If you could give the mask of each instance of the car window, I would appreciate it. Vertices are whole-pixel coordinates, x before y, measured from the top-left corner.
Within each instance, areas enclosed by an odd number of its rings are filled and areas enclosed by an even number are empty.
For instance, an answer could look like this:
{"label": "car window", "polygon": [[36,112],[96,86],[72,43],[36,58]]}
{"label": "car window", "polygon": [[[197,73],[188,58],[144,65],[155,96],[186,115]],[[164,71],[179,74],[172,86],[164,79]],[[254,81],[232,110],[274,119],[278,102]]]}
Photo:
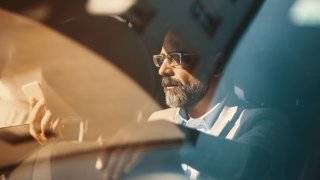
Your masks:
{"label": "car window", "polygon": [[[318,68],[318,56],[319,16],[313,8],[319,4],[307,0],[285,1],[279,2],[275,0],[219,1],[194,0],[169,2],[152,0],[103,2],[98,0],[80,1],[37,1],[23,2],[16,0],[1,2],[0,19],[2,26],[0,30],[0,68],[1,72],[0,91],[2,119],[0,123],[0,145],[4,150],[0,158],[0,172],[3,178],[22,178],[24,170],[28,172],[28,178],[101,179],[109,173],[97,170],[97,159],[103,156],[103,162],[114,162],[117,158],[126,162],[136,158],[132,170],[114,178],[142,178],[208,179],[212,178],[229,179],[285,178],[290,179],[317,177],[316,172],[318,168],[317,119],[316,113],[319,105],[318,90],[319,81]],[[217,80],[203,115],[193,119],[188,105],[171,105],[178,100],[168,98],[170,90],[180,85],[175,81],[163,80],[167,77],[181,78],[181,82],[187,84],[189,79],[182,76],[185,71],[191,76],[211,83],[211,76]],[[62,130],[50,132],[45,136],[56,140],[38,143],[30,134],[32,107],[20,86],[35,81],[39,82],[44,95],[44,118],[48,109],[55,119],[50,125],[61,124]],[[165,44],[168,31],[173,32],[177,42],[192,50],[169,50]],[[102,167],[117,175],[125,166],[120,163],[119,167]],[[191,67],[183,66],[190,54],[197,57]],[[70,167],[88,170],[77,173],[69,171]],[[154,55],[158,55],[158,67],[154,66]],[[213,88],[209,86],[202,91],[208,92]],[[190,93],[185,96],[198,97]],[[197,99],[206,97],[205,93]],[[164,117],[161,112],[168,113]]]}

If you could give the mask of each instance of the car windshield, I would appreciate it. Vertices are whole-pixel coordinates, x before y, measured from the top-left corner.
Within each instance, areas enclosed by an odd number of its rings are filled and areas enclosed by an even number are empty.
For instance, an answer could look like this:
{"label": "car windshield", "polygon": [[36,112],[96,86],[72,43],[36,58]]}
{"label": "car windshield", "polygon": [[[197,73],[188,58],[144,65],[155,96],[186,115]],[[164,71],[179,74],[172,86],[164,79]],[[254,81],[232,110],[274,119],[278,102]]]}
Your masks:
{"label": "car windshield", "polygon": [[320,145],[317,141],[320,135],[317,131],[318,121],[316,114],[319,104],[318,91],[320,82],[319,57],[320,15],[317,10],[320,1],[302,0],[288,1],[264,0],[189,0],[171,1],[149,0],[72,0],[68,1],[54,0],[34,0],[26,2],[19,0],[0,1],[0,147],[0,175],[2,179],[300,179],[318,179]]}

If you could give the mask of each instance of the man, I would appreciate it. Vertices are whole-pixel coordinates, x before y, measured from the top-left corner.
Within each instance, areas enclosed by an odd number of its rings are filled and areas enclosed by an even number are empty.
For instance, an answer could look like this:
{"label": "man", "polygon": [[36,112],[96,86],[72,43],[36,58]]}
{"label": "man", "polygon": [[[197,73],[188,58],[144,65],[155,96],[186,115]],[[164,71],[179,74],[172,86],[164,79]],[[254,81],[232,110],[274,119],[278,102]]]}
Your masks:
{"label": "man", "polygon": [[[162,84],[165,93],[166,103],[171,108],[163,111],[157,112],[152,114],[149,120],[159,119],[160,117],[180,124],[181,123],[190,126],[194,121],[199,122],[195,128],[199,126],[201,130],[209,131],[209,129],[205,122],[200,120],[202,116],[212,114],[210,110],[217,109],[218,103],[212,101],[214,94],[220,78],[221,71],[216,68],[218,71],[213,72],[213,74],[209,74],[209,72],[205,72],[203,78],[201,79],[194,74],[199,59],[198,55],[185,45],[182,40],[178,37],[174,31],[169,31],[165,38],[161,54],[153,56],[153,60],[156,67],[159,67],[159,73],[162,77]],[[222,54],[215,59],[218,61],[219,69],[224,65],[225,61]],[[169,118],[167,116],[161,117],[162,114],[166,114],[168,113],[176,115]]]}
{"label": "man", "polygon": [[[271,164],[266,170],[269,177],[280,177],[282,173],[281,165],[284,161],[283,157],[289,140],[290,132],[290,127],[285,116],[275,109],[254,107],[238,99],[234,105],[228,105],[234,95],[231,91],[226,92],[224,97],[214,101],[213,95],[217,92],[217,88],[226,60],[221,54],[216,57],[216,65],[213,71],[208,72],[194,73],[197,64],[200,59],[192,49],[185,45],[177,33],[172,30],[165,37],[161,53],[153,56],[154,65],[159,68],[159,73],[162,77],[162,84],[165,94],[166,104],[171,108],[152,113],[148,121],[161,120],[167,120],[177,124],[181,124],[187,127],[195,129],[214,136],[217,136],[236,141],[238,143],[251,146],[256,147],[266,152]],[[225,149],[218,147],[210,147],[204,146],[206,150],[204,153],[212,152],[210,148],[217,152],[221,152],[219,157],[215,159],[216,162],[211,161],[213,168],[215,163],[221,167],[228,164],[243,164],[244,168],[247,162],[246,158],[239,161],[230,159],[231,155],[227,153]],[[189,165],[183,164],[182,167],[192,180],[198,177],[198,172]],[[234,148],[233,153],[241,156],[240,149]],[[229,174],[243,172],[243,169],[235,172],[229,171]],[[201,157],[198,151],[193,156]],[[209,158],[215,156],[210,154]],[[225,162],[222,164],[217,162]]]}

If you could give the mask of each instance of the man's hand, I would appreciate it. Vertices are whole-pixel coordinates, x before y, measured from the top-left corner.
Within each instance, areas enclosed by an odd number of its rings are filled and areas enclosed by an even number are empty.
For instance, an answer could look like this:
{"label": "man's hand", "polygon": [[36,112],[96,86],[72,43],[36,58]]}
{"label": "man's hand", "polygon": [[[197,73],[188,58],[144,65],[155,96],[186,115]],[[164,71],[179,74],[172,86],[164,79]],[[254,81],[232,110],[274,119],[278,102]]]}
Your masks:
{"label": "man's hand", "polygon": [[130,143],[125,146],[113,146],[119,142],[128,142],[132,137],[129,133],[125,133],[124,131],[120,131],[108,141],[106,143],[100,136],[98,139],[98,143],[103,147],[109,147],[104,150],[98,158],[96,162],[96,169],[103,172],[105,179],[120,179],[122,174],[130,172],[137,162],[139,162],[141,155],[141,153],[144,148],[143,146],[139,146],[131,144]]}
{"label": "man's hand", "polygon": [[[156,122],[140,123],[136,123],[130,124],[120,129],[110,138],[104,141],[99,137],[98,142],[101,146],[102,151],[96,162],[96,169],[102,171],[106,179],[121,179],[125,175],[130,176],[132,172],[133,174],[143,168],[144,173],[148,174],[156,169],[163,170],[177,170],[180,174],[181,169],[180,165],[181,163],[179,155],[178,157],[178,152],[185,138],[183,132],[176,125],[166,121],[154,121]],[[159,163],[149,163],[151,162],[161,162]]]}
{"label": "man's hand", "polygon": [[51,111],[46,108],[44,99],[42,99],[38,101],[34,98],[32,98],[30,102],[30,107],[28,119],[28,122],[30,122],[30,127],[29,131],[32,136],[41,144],[45,143],[48,139],[48,134],[51,133],[59,133],[60,128],[61,124],[61,120],[58,118],[54,118],[52,115]]}

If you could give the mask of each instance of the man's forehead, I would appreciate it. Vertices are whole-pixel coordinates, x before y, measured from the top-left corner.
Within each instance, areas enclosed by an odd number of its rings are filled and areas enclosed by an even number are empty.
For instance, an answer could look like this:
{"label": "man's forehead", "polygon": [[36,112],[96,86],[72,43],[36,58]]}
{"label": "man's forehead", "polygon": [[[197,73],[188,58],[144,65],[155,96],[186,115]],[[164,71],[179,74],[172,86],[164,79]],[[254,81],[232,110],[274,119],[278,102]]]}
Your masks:
{"label": "man's forehead", "polygon": [[188,45],[188,44],[184,42],[182,38],[175,32],[173,31],[169,31],[166,35],[164,39],[163,45],[163,49],[168,53],[180,52],[183,53],[190,53],[194,52]]}
{"label": "man's forehead", "polygon": [[163,54],[168,54],[166,50],[162,47],[161,52]]}

